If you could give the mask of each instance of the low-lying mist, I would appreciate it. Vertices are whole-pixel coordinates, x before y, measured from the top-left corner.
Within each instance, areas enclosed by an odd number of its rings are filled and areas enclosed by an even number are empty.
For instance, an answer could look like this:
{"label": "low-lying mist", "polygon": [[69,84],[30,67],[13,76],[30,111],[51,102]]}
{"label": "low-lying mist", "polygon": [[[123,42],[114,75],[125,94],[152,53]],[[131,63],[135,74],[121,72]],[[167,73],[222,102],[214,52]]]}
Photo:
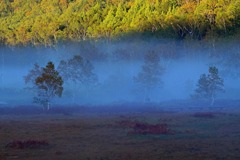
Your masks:
{"label": "low-lying mist", "polygon": [[[220,77],[224,80],[224,92],[221,92],[216,95],[216,101],[222,99],[239,99],[240,87],[239,79],[240,73],[240,49],[237,41],[225,42],[221,41],[217,42],[213,41],[209,42],[204,41],[184,41],[148,39],[133,39],[125,41],[111,41],[105,40],[65,43],[50,48],[25,46],[26,47],[10,47],[2,46],[0,49],[0,106],[30,105],[33,104],[33,98],[37,93],[28,89],[24,81],[24,78],[34,66],[35,63],[44,68],[48,62],[52,61],[57,69],[61,61],[67,61],[77,55],[90,62],[92,66],[92,73],[97,76],[97,81],[93,84],[79,81],[75,82],[68,80],[64,80],[62,97],[53,98],[51,103],[55,105],[99,105],[131,103],[147,103],[151,102],[155,103],[174,100],[190,100],[194,95],[200,75],[207,74],[210,66],[214,66],[218,68]],[[151,56],[157,56],[159,61],[154,58],[151,64]],[[156,68],[161,67],[161,74]],[[146,59],[151,53],[150,60]],[[148,78],[153,75],[152,79]]]}

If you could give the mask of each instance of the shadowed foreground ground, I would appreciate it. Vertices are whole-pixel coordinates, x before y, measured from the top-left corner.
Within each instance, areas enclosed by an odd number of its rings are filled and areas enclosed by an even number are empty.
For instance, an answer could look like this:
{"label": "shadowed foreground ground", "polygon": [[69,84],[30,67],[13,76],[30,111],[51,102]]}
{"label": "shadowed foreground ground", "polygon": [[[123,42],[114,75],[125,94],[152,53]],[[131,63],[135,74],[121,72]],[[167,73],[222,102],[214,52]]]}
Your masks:
{"label": "shadowed foreground ground", "polygon": [[[213,111],[163,112],[134,112],[128,113],[124,112],[118,113],[87,113],[67,115],[57,114],[45,114],[18,116],[0,115],[0,160],[7,160],[13,159],[20,160],[113,160],[161,160],[163,159],[170,160],[235,160],[240,159],[240,112],[227,110]],[[157,134],[136,132],[136,126],[133,125],[138,122],[144,124],[166,124],[169,130],[171,130],[171,134]],[[43,140],[49,143],[49,145],[32,148],[16,148],[6,147],[7,144],[18,140],[22,141],[31,140]]]}

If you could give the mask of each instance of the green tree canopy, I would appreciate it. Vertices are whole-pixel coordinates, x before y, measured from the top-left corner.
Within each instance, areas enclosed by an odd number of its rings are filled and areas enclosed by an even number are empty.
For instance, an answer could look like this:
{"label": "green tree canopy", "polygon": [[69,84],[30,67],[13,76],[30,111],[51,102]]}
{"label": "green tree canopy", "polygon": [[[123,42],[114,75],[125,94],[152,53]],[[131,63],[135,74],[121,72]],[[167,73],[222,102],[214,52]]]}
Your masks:
{"label": "green tree canopy", "polygon": [[35,93],[36,91],[36,95],[34,98],[34,103],[36,103],[40,104],[44,106],[44,109],[49,109],[51,101],[55,96],[60,97],[62,96],[63,88],[63,80],[59,73],[55,68],[54,64],[52,62],[48,62],[48,63],[45,67],[41,68],[40,69],[39,65],[35,64],[34,68],[31,70],[25,78],[25,82],[31,84],[31,88]]}
{"label": "green tree canopy", "polygon": [[218,71],[218,69],[214,66],[210,67],[209,68],[209,73],[208,75],[204,74],[201,75],[198,81],[197,88],[195,91],[197,97],[210,98],[212,99],[211,105],[213,105],[215,100],[215,98],[218,92],[223,92],[224,90],[224,83],[223,79],[219,76]]}
{"label": "green tree canopy", "polygon": [[155,88],[161,87],[163,83],[161,78],[164,72],[164,69],[160,62],[160,57],[157,53],[152,51],[152,52],[147,53],[144,58],[144,63],[141,70],[138,74],[138,75],[133,77],[134,81],[141,86],[139,87],[142,88],[145,96],[145,99],[150,99],[149,95],[152,89],[153,90]]}
{"label": "green tree canopy", "polygon": [[0,39],[1,43],[13,45],[25,45],[29,44],[38,45],[51,45],[63,40],[83,40],[91,38],[111,38],[134,32],[140,33],[145,32],[151,32],[155,34],[166,35],[173,35],[176,37],[184,39],[186,37],[202,39],[211,34],[218,35],[225,35],[239,31],[240,23],[240,0],[128,0],[124,1],[118,0],[88,0],[90,1],[82,0],[37,0],[14,1],[6,0],[0,2]]}

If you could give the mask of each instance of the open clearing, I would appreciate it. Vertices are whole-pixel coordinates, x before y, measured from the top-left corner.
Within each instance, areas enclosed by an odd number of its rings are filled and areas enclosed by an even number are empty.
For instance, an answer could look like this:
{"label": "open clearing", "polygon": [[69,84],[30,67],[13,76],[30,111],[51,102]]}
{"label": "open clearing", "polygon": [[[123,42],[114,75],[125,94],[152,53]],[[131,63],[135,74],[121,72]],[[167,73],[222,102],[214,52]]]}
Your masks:
{"label": "open clearing", "polygon": [[[155,112],[117,112],[119,113],[89,112],[80,113],[69,115],[55,114],[17,115],[0,115],[0,159],[3,160],[56,160],[151,160],[162,160],[164,159],[171,160],[235,160],[240,159],[240,111],[223,110],[219,111],[213,110],[203,111],[195,111],[181,112],[183,111],[165,112],[161,111]],[[153,126],[157,124],[166,124],[173,134],[153,134],[149,132],[142,132],[141,128],[136,128],[135,123],[149,124]],[[28,141],[26,140],[45,141],[48,145],[33,147],[8,147],[7,145],[13,142],[20,141]]]}

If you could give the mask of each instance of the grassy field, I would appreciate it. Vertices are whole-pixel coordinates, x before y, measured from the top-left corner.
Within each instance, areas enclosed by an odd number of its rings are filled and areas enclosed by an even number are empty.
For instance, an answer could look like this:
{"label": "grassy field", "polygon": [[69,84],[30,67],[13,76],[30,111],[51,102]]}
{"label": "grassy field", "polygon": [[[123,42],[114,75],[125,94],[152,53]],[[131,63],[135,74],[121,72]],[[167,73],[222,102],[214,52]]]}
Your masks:
{"label": "grassy field", "polygon": [[[133,111],[129,112],[96,112],[84,111],[86,112],[67,115],[59,114],[9,115],[0,115],[0,160],[75,160],[173,160],[236,160],[240,159],[240,112],[237,110],[226,110],[222,109],[220,110],[162,111],[146,112]],[[13,146],[20,141],[23,143],[30,140],[37,142],[43,141],[47,143],[46,145],[37,144],[21,146]],[[165,128],[167,132],[162,132]]]}

